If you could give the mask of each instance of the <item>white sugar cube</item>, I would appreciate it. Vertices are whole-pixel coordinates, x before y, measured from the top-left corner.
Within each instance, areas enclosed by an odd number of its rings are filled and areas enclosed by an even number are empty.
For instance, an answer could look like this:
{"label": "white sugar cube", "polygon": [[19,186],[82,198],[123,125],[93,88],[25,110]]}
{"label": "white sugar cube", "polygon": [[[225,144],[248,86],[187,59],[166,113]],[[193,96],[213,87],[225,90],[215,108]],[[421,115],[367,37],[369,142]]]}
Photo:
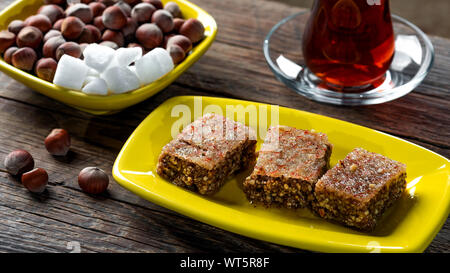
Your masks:
{"label": "white sugar cube", "polygon": [[53,82],[54,84],[70,89],[80,90],[83,84],[88,73],[89,67],[81,60],[73,57],[69,55],[65,54],[60,58],[55,74]]}
{"label": "white sugar cube", "polygon": [[104,80],[100,78],[96,78],[87,83],[82,90],[82,92],[87,94],[102,95],[107,95],[108,93],[108,88],[106,83],[105,80]]}
{"label": "white sugar cube", "polygon": [[174,66],[173,60],[170,55],[168,51],[162,48],[156,48],[152,50],[153,54],[155,54],[158,62],[161,68],[164,75],[173,70]]}
{"label": "white sugar cube", "polygon": [[116,66],[107,69],[106,71],[102,73],[101,77],[105,80],[109,90],[116,94],[124,93],[136,89],[140,87],[140,83],[138,77],[131,70],[126,67],[120,67]]}
{"label": "white sugar cube", "polygon": [[162,48],[156,48],[146,54],[135,62],[136,72],[140,81],[142,85],[148,84],[155,81],[163,76],[172,70],[174,66],[172,59],[167,51]]}
{"label": "white sugar cube", "polygon": [[88,72],[88,76],[100,77],[100,74],[97,70],[90,68]]}
{"label": "white sugar cube", "polygon": [[93,76],[89,76],[89,73],[88,75],[85,79],[83,83],[83,86],[87,85],[88,83],[100,77]]}
{"label": "white sugar cube", "polygon": [[142,48],[138,47],[133,47],[135,48],[120,48],[116,50],[115,55],[115,60],[119,66],[123,66],[124,67],[129,65],[137,60],[142,57]]}
{"label": "white sugar cube", "polygon": [[85,64],[101,73],[109,66],[115,55],[115,50],[109,47],[96,44],[89,44],[83,52]]}

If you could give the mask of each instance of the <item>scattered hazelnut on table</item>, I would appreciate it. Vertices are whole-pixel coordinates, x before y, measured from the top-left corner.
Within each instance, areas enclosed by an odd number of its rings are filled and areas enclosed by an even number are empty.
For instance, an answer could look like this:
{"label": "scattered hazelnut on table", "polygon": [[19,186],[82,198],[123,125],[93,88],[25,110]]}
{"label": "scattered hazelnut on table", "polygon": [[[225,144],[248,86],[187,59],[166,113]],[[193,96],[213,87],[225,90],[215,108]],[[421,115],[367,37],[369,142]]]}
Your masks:
{"label": "scattered hazelnut on table", "polygon": [[17,68],[27,71],[31,71],[37,59],[37,55],[33,48],[27,47],[22,47],[24,48],[20,48],[12,54],[12,64]]}
{"label": "scattered hazelnut on table", "polygon": [[47,81],[52,82],[57,68],[57,62],[52,58],[43,58],[37,61],[35,68],[35,72],[38,77]]}
{"label": "scattered hazelnut on table", "polygon": [[38,28],[31,26],[27,26],[20,30],[20,31],[17,36],[16,40],[16,44],[20,47],[30,47],[35,49],[38,48],[43,38],[43,34],[42,33]]}
{"label": "scattered hazelnut on table", "polygon": [[8,154],[4,160],[4,164],[7,171],[9,173],[14,176],[18,175],[22,175],[22,174],[31,170],[34,168],[34,160],[30,153],[24,150],[16,150]]}
{"label": "scattered hazelnut on table", "polygon": [[127,17],[126,15],[120,7],[116,6],[110,6],[104,10],[102,17],[103,23],[106,28],[114,30],[120,30],[126,25],[127,21]]}
{"label": "scattered hazelnut on table", "polygon": [[78,178],[78,183],[81,189],[85,192],[91,194],[98,194],[104,192],[107,188],[109,184],[109,177],[104,171],[99,168],[95,167],[86,167],[79,173]]}
{"label": "scattered hazelnut on table", "polygon": [[36,168],[32,170],[23,174],[21,178],[21,181],[25,188],[27,188],[30,192],[37,193],[42,193],[45,189],[47,185],[48,181],[48,175],[46,171],[44,169],[40,168]]}
{"label": "scattered hazelnut on table", "polygon": [[47,150],[51,155],[60,156],[65,156],[68,152],[70,148],[71,142],[70,136],[68,132],[64,129],[53,129],[49,135],[46,138],[44,142]]}

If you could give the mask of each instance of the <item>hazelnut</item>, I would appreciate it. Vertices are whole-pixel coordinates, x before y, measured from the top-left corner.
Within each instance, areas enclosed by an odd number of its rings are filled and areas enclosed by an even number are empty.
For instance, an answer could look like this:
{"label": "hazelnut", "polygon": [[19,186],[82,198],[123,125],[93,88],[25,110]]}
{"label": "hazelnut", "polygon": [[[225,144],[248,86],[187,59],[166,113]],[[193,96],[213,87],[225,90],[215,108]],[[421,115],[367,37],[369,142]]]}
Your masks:
{"label": "hazelnut", "polygon": [[165,33],[167,33],[173,30],[174,26],[173,18],[170,12],[162,9],[154,12],[152,16],[152,23],[154,23]]}
{"label": "hazelnut", "polygon": [[128,5],[132,7],[136,5],[142,1],[138,0],[124,0],[124,2],[128,4]]}
{"label": "hazelnut", "polygon": [[102,16],[104,26],[107,28],[115,30],[119,30],[123,28],[126,24],[127,23],[127,19],[126,15],[120,7],[116,6],[111,6],[107,8],[106,8]]}
{"label": "hazelnut", "polygon": [[135,34],[138,41],[147,49],[152,49],[162,44],[163,38],[163,34],[162,32],[157,25],[148,23],[142,25],[136,30],[136,34]]}
{"label": "hazelnut", "polygon": [[43,38],[43,34],[42,33],[38,28],[31,26],[26,26],[21,30],[17,36],[16,41],[18,47],[25,47],[38,48]]}
{"label": "hazelnut", "polygon": [[138,47],[142,49],[143,53],[145,50],[145,48],[141,45],[137,43],[129,43],[127,47],[130,48]]}
{"label": "hazelnut", "polygon": [[174,2],[170,1],[165,4],[164,9],[168,11],[172,14],[174,18],[181,18],[182,16],[181,10],[178,4]]}
{"label": "hazelnut", "polygon": [[53,37],[51,38],[44,44],[43,49],[43,56],[48,58],[52,58],[56,60],[56,49],[67,41],[61,36],[56,36],[58,37]]}
{"label": "hazelnut", "polygon": [[34,162],[33,158],[30,153],[24,150],[15,150],[7,155],[5,159],[4,158],[4,163],[5,167],[9,174],[14,175],[12,176],[18,175],[22,175],[22,174],[31,170],[34,168]]}
{"label": "hazelnut", "polygon": [[120,47],[122,47],[124,44],[124,36],[121,31],[116,31],[108,29],[103,33],[102,38],[102,40],[105,41],[111,41],[115,43]]}
{"label": "hazelnut", "polygon": [[92,2],[90,4],[89,2],[89,7],[91,10],[94,18],[95,17],[100,16],[106,8],[107,7],[103,4],[99,2]]}
{"label": "hazelnut", "polygon": [[66,4],[66,0],[44,0],[44,4],[53,4],[61,6]]}
{"label": "hazelnut", "polygon": [[8,48],[14,45],[16,40],[16,36],[14,33],[4,30],[5,31],[0,31],[0,53],[4,53]]}
{"label": "hazelnut", "polygon": [[142,2],[148,3],[152,5],[157,9],[163,9],[163,3],[159,0],[143,0]]}
{"label": "hazelnut", "polygon": [[106,46],[116,50],[117,49],[120,47],[114,42],[110,41],[104,41],[99,44],[105,46]]}
{"label": "hazelnut", "polygon": [[167,43],[170,38],[176,35],[172,33],[169,34],[166,34],[163,39],[163,43],[162,46],[163,48],[167,48]]}
{"label": "hazelnut", "polygon": [[21,20],[12,20],[8,26],[8,31],[9,31],[17,35],[20,31],[21,29],[25,27],[25,23]]}
{"label": "hazelnut", "polygon": [[146,3],[140,3],[133,7],[133,8],[131,12],[131,17],[139,24],[141,24],[146,23],[150,21],[153,14],[156,10],[156,9],[153,5]]}
{"label": "hazelnut", "polygon": [[192,48],[192,43],[190,39],[185,36],[181,35],[175,35],[171,37],[170,37],[167,42],[167,48],[171,45],[175,44],[176,45],[180,46],[184,51],[186,53],[188,53]]}
{"label": "hazelnut", "polygon": [[117,6],[122,9],[122,10],[126,15],[128,17],[132,16],[131,15],[131,9],[130,4],[129,6],[126,2],[120,1],[114,5]]}
{"label": "hazelnut", "polygon": [[99,17],[95,17],[93,22],[94,26],[96,26],[101,32],[105,29],[105,25],[104,27],[102,16],[97,16]]}
{"label": "hazelnut", "polygon": [[173,45],[168,46],[167,50],[172,58],[174,64],[178,64],[184,60],[186,55],[184,54],[186,54],[183,48],[182,48],[176,44],[171,44]]}
{"label": "hazelnut", "polygon": [[41,6],[38,10],[38,14],[41,14],[47,16],[50,20],[52,24],[56,22],[59,19],[63,18],[65,15],[64,16],[64,11],[60,6],[52,4],[48,5]]}
{"label": "hazelnut", "polygon": [[179,32],[183,35],[189,38],[192,42],[193,43],[195,43],[203,39],[205,29],[204,28],[203,24],[198,20],[194,18],[190,18],[182,25]]}
{"label": "hazelnut", "polygon": [[28,26],[32,26],[38,28],[42,33],[46,33],[48,31],[52,28],[52,23],[48,17],[42,14],[38,14],[29,17],[25,20],[25,24]]}
{"label": "hazelnut", "polygon": [[53,80],[57,67],[57,63],[54,59],[50,58],[43,58],[39,60],[38,60],[35,67],[35,72],[38,77],[49,82],[53,82]]}
{"label": "hazelnut", "polygon": [[56,49],[55,56],[56,54],[56,60],[59,60],[65,54],[69,55],[75,58],[80,58],[82,54],[80,46],[77,43],[73,42],[66,42],[62,44]]}
{"label": "hazelnut", "polygon": [[178,33],[182,25],[184,24],[185,20],[181,18],[174,18],[174,24],[173,31]]}
{"label": "hazelnut", "polygon": [[100,40],[101,36],[101,33],[98,29],[98,28],[92,25],[86,25],[82,33],[78,39],[78,42],[81,43],[94,43]]}
{"label": "hazelnut", "polygon": [[82,3],[78,3],[73,5],[72,5],[67,8],[66,13],[67,16],[73,16],[79,18],[86,24],[90,23],[91,22],[93,18],[93,14],[91,8],[87,5]]}
{"label": "hazelnut", "polygon": [[103,4],[107,7],[114,5],[116,3],[117,3],[118,0],[96,0],[99,2]]}
{"label": "hazelnut", "polygon": [[7,64],[12,64],[12,55],[20,48],[18,48],[14,46],[15,47],[10,47],[4,52],[4,56],[3,57],[5,62],[9,63]]}
{"label": "hazelnut", "polygon": [[109,184],[109,177],[104,171],[99,168],[95,167],[86,167],[79,173],[78,178],[78,183],[81,189],[85,192],[91,194],[99,194],[105,191]]}
{"label": "hazelnut", "polygon": [[46,171],[41,168],[37,168],[23,174],[21,178],[21,181],[25,188],[27,188],[30,192],[37,193],[42,193],[45,189],[47,185],[48,181],[48,175]]}
{"label": "hazelnut", "polygon": [[27,47],[23,47],[14,52],[12,56],[12,64],[17,68],[27,71],[31,71],[37,59],[37,55],[33,48]]}
{"label": "hazelnut", "polygon": [[82,21],[78,17],[70,16],[66,18],[65,18],[62,24],[61,28],[61,32],[64,38],[73,40],[78,38],[81,34],[85,26],[84,22]]}
{"label": "hazelnut", "polygon": [[51,155],[58,156],[65,156],[68,152],[70,148],[71,143],[71,139],[69,133],[64,129],[53,129],[50,133],[45,139],[44,143],[47,150]]}
{"label": "hazelnut", "polygon": [[60,31],[61,31],[61,27],[64,20],[65,19],[60,19],[56,21],[53,26],[53,29]]}
{"label": "hazelnut", "polygon": [[43,40],[44,44],[51,38],[56,37],[62,37],[62,35],[60,31],[53,29],[49,31],[44,35],[44,36]]}
{"label": "hazelnut", "polygon": [[122,33],[126,40],[132,40],[134,37],[134,35],[138,26],[136,22],[131,18],[127,18],[127,23],[123,29],[122,28]]}

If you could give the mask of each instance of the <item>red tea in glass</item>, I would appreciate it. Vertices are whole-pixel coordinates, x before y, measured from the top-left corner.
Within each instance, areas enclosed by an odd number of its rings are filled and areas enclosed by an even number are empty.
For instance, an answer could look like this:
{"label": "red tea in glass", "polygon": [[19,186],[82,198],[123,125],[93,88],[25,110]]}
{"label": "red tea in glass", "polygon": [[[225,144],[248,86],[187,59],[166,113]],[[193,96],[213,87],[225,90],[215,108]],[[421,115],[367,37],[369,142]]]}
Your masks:
{"label": "red tea in glass", "polygon": [[310,17],[305,30],[303,42],[303,53],[306,64],[310,71],[334,89],[344,92],[366,86],[375,86],[383,80],[392,60],[394,52],[394,36],[389,6],[389,0],[315,0]]}

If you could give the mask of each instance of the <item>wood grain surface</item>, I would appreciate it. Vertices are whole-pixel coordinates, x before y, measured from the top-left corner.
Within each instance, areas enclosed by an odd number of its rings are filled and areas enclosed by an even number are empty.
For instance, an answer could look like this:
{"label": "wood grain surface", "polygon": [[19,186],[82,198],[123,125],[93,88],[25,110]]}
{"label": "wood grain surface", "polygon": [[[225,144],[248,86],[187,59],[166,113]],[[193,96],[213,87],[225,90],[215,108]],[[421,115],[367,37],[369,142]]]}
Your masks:
{"label": "wood grain surface", "polygon": [[[46,169],[49,173],[51,182],[43,196],[30,194],[19,182],[8,175],[0,172],[0,252],[69,252],[68,242],[79,241],[82,252],[302,252],[302,250],[277,245],[240,236],[199,222],[146,201],[123,189],[111,179],[108,192],[100,196],[92,196],[82,193],[77,184],[77,176],[80,170],[87,166],[99,166],[110,174],[115,157],[132,131],[152,110],[170,97],[181,95],[200,95],[226,97],[264,102],[304,110],[352,122],[395,135],[423,146],[446,157],[450,157],[450,40],[437,37],[430,37],[435,47],[436,55],[434,67],[423,83],[411,93],[395,101],[376,106],[350,107],[335,106],[313,102],[296,94],[277,81],[266,64],[262,52],[262,42],[266,34],[275,23],[300,9],[273,2],[257,0],[192,0],[215,17],[219,27],[217,40],[203,57],[174,83],[159,94],[118,114],[107,116],[93,116],[73,109],[37,93],[0,72],[0,168],[4,158],[10,151],[21,148],[31,152],[38,166]],[[72,134],[72,149],[66,159],[57,159],[49,155],[44,148],[43,140],[53,127],[66,128]],[[450,222],[449,219],[428,248],[427,252],[450,252]],[[13,0],[0,0],[0,10],[10,4]]]}

